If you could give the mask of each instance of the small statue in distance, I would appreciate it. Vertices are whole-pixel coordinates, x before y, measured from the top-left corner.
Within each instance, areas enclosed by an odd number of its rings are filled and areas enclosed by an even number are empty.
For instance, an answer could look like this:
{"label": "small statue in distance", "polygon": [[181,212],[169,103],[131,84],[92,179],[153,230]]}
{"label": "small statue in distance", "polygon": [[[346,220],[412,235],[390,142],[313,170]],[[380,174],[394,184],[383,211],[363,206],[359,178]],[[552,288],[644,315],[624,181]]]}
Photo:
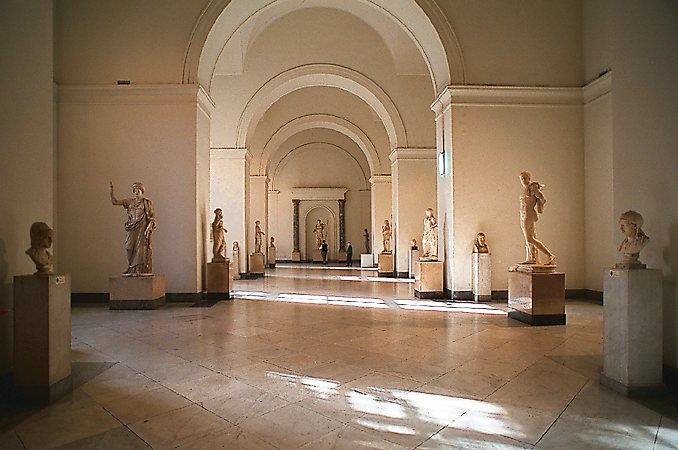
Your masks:
{"label": "small statue in distance", "polygon": [[214,210],[215,216],[214,220],[211,225],[213,244],[213,255],[212,262],[226,262],[226,246],[225,233],[228,231],[224,229],[223,218],[223,214],[222,209],[218,208]]}
{"label": "small statue in distance", "polygon": [[525,238],[526,254],[526,261],[522,264],[535,265],[539,264],[539,250],[547,255],[548,259],[545,265],[555,266],[555,256],[536,236],[535,224],[538,219],[537,211],[542,214],[546,200],[543,193],[543,185],[537,182],[531,182],[531,172],[525,171],[520,173],[520,179],[523,189],[520,199],[520,213],[521,227]]}
{"label": "small statue in distance", "polygon": [[34,275],[49,275],[53,273],[53,261],[52,254],[47,250],[52,246],[53,240],[53,231],[45,222],[34,222],[30,228],[30,235],[31,247],[25,252],[35,264],[36,268]]}
{"label": "small statue in distance", "polygon": [[486,237],[484,233],[483,232],[479,232],[474,240],[474,248],[473,253],[489,253],[489,249],[486,242]]}
{"label": "small statue in distance", "polygon": [[270,237],[270,243],[269,248],[276,248],[275,243],[274,245],[275,240],[274,237]]}
{"label": "small statue in distance", "polygon": [[412,239],[411,242],[411,250],[418,250],[418,246],[417,241],[416,239]]}
{"label": "small statue in distance", "polygon": [[382,253],[391,253],[391,236],[392,234],[391,227],[388,220],[385,220],[382,229],[382,242],[383,248]]}
{"label": "small statue in distance", "polygon": [[140,182],[132,183],[132,190],[134,197],[118,200],[114,195],[113,182],[110,182],[110,193],[111,203],[115,206],[123,206],[127,211],[128,219],[125,225],[126,235],[126,248],[128,267],[122,276],[149,276],[153,275],[152,264],[152,245],[151,240],[152,234],[156,227],[156,219],[151,201],[143,196],[145,192],[145,186]]}
{"label": "small statue in distance", "polygon": [[433,209],[428,207],[425,211],[425,217],[423,222],[424,226],[422,241],[422,251],[423,249],[422,259],[437,260],[438,240],[438,226],[437,221],[433,213]]}
{"label": "small statue in distance", "polygon": [[365,227],[363,235],[364,240],[365,252],[367,254],[371,253],[370,252],[370,235],[367,229]]}
{"label": "small statue in distance", "polygon": [[630,268],[645,268],[646,266],[639,261],[639,256],[640,252],[648,243],[650,239],[641,228],[644,222],[642,215],[635,211],[630,210],[620,215],[619,222],[621,231],[624,233],[625,237],[619,246],[619,251],[622,255],[622,261],[615,266],[619,268],[623,267]]}
{"label": "small statue in distance", "polygon": [[322,244],[322,243],[324,236],[324,232],[325,224],[322,223],[321,219],[318,219],[316,224],[314,228],[314,232],[316,237],[316,248],[319,249]]}
{"label": "small statue in distance", "polygon": [[265,234],[261,229],[259,220],[255,220],[255,249],[254,253],[262,253],[262,239]]}

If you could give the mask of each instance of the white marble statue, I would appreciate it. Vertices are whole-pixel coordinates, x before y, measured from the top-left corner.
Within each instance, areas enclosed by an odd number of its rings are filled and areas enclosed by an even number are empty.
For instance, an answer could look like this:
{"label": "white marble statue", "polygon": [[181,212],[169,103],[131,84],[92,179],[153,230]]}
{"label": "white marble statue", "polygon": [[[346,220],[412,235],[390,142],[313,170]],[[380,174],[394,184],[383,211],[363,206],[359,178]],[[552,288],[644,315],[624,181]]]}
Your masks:
{"label": "white marble statue", "polygon": [[428,207],[425,211],[425,217],[423,223],[424,227],[422,241],[422,258],[433,260],[437,260],[438,244],[438,226],[437,221],[433,213],[433,209]]}
{"label": "white marble statue", "polygon": [[212,262],[222,262],[226,261],[226,244],[225,233],[228,231],[224,229],[223,218],[223,214],[222,209],[218,208],[214,210],[215,216],[214,220],[211,225],[213,245],[213,255]]}
{"label": "white marble statue", "polygon": [[262,241],[263,237],[265,234],[261,229],[259,220],[255,220],[255,236],[254,253],[262,253]]}
{"label": "white marble statue", "polygon": [[110,182],[110,196],[112,204],[122,206],[126,209],[128,218],[125,224],[126,235],[126,248],[128,267],[122,276],[152,276],[152,234],[156,227],[156,219],[151,201],[143,196],[145,192],[144,186],[140,181],[132,184],[133,197],[120,200],[116,199],[112,182]]}
{"label": "white marble statue", "polygon": [[233,271],[233,279],[240,279],[240,260],[239,245],[237,241],[234,241],[232,248],[232,258],[231,262]]}
{"label": "white marble statue", "polygon": [[548,257],[546,265],[555,265],[555,256],[542,242],[537,239],[536,234],[535,224],[538,219],[538,213],[543,213],[544,207],[546,200],[543,193],[543,185],[537,182],[531,181],[531,172],[524,171],[520,173],[520,179],[523,189],[520,199],[520,215],[521,227],[524,235],[526,250],[526,261],[522,264],[539,264],[539,251],[543,252]]}
{"label": "white marble statue", "polygon": [[382,244],[383,248],[382,253],[391,253],[391,236],[392,234],[391,227],[388,220],[385,220],[382,229]]}
{"label": "white marble statue", "polygon": [[322,244],[323,238],[324,238],[324,234],[325,224],[322,223],[321,219],[318,219],[313,232],[315,233],[316,241],[316,249],[319,249]]}
{"label": "white marble statue", "polygon": [[53,273],[53,261],[52,254],[47,250],[52,246],[53,240],[53,231],[45,222],[34,222],[30,228],[30,235],[31,247],[24,252],[29,256],[36,266],[36,271],[33,275],[48,275]]}
{"label": "white marble statue", "polygon": [[622,258],[621,264],[634,265],[643,265],[639,260],[640,251],[648,244],[650,238],[645,234],[641,227],[644,223],[642,215],[635,211],[630,210],[622,214],[619,219],[620,228],[625,236],[624,240],[620,243],[619,248]]}
{"label": "white marble statue", "polygon": [[473,252],[476,253],[489,253],[489,249],[487,244],[486,241],[486,236],[483,232],[479,232],[474,240],[474,248]]}

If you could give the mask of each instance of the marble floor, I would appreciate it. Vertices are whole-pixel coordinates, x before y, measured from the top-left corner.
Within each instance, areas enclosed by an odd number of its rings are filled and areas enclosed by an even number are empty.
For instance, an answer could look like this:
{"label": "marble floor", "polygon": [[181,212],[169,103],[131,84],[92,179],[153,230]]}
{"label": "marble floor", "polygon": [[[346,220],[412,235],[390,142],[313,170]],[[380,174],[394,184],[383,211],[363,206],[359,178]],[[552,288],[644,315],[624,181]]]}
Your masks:
{"label": "marble floor", "polygon": [[567,302],[567,326],[530,327],[507,318],[505,303],[484,304],[420,301],[414,298],[412,282],[375,278],[376,272],[336,267],[278,266],[263,279],[236,281],[236,299],[201,308],[175,302],[155,311],[109,311],[106,304],[75,306],[72,311],[73,393],[53,405],[39,409],[10,411],[0,418],[0,449],[170,449],[360,449],[492,448],[497,449],[678,449],[678,424],[673,416],[615,394],[597,383],[602,351],[602,306],[571,299]]}

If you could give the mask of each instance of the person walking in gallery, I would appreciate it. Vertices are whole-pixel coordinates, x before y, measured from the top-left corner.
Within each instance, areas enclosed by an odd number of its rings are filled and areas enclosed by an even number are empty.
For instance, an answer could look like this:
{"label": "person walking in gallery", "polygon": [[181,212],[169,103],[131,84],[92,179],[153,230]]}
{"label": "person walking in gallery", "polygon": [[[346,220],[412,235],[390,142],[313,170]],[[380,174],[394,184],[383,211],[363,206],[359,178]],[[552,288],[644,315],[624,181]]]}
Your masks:
{"label": "person walking in gallery", "polygon": [[328,245],[326,241],[327,240],[322,240],[322,242],[320,246],[321,253],[322,255],[323,265],[326,265],[327,263],[328,249]]}
{"label": "person walking in gallery", "polygon": [[347,259],[347,267],[351,267],[352,265],[352,259],[353,251],[351,241],[347,242],[347,247],[346,251]]}

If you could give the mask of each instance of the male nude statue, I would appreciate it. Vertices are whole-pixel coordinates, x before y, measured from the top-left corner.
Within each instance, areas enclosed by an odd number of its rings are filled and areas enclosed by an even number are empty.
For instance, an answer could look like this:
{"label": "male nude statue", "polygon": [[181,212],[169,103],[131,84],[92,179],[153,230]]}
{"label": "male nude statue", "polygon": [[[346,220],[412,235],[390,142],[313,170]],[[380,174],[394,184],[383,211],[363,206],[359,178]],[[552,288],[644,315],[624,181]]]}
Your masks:
{"label": "male nude statue", "polygon": [[537,239],[536,235],[535,224],[538,219],[538,212],[543,214],[544,206],[546,201],[542,189],[544,186],[537,182],[531,182],[531,172],[520,172],[520,181],[524,188],[520,198],[520,214],[521,226],[525,239],[527,259],[523,264],[539,264],[539,250],[547,255],[548,259],[546,265],[555,265],[555,255],[549,251],[543,243]]}

